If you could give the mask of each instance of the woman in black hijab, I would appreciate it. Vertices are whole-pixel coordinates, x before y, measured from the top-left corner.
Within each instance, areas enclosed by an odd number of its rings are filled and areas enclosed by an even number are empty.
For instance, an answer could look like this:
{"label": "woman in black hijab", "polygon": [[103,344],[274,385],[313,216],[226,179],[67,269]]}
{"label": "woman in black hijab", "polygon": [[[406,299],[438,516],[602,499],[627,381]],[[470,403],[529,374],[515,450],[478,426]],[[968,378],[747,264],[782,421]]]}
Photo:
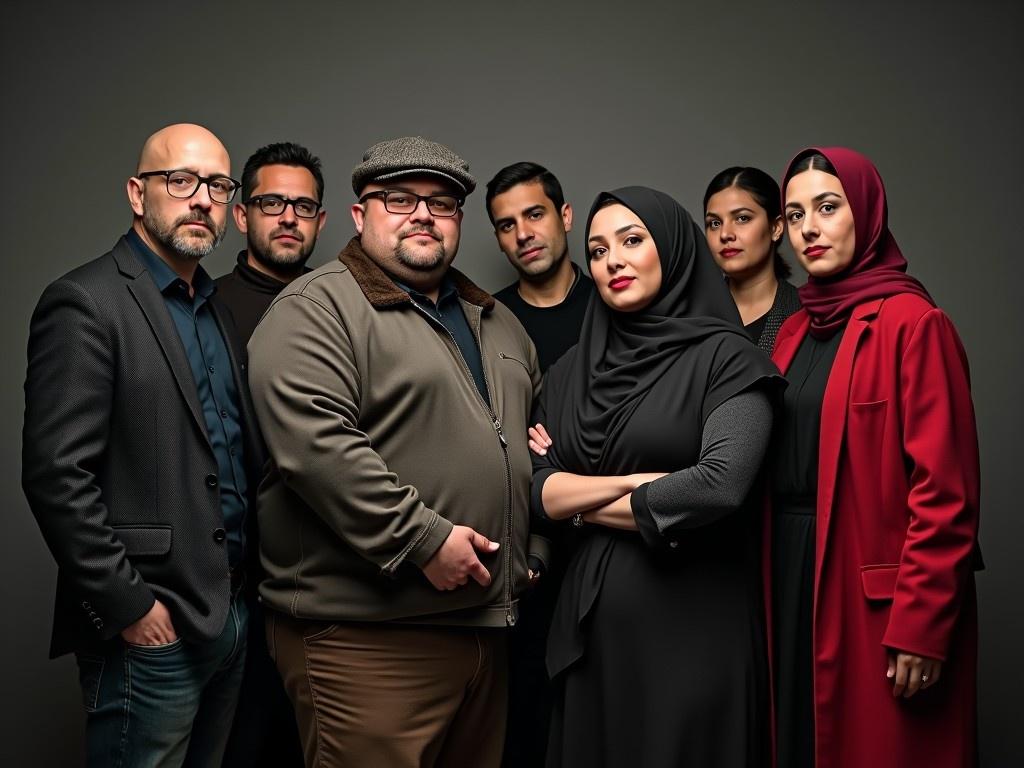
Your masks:
{"label": "woman in black hijab", "polygon": [[567,520],[580,529],[580,541],[561,590],[549,639],[547,662],[557,694],[548,751],[548,766],[745,767],[765,764],[768,751],[768,684],[760,592],[755,483],[771,429],[771,394],[782,382],[769,358],[749,342],[702,233],[682,207],[665,194],[638,186],[599,194],[590,214],[586,232],[589,263],[599,293],[589,305],[579,343],[549,370],[538,406],[538,419],[548,430],[531,429],[536,456],[532,501],[535,513],[548,519]]}

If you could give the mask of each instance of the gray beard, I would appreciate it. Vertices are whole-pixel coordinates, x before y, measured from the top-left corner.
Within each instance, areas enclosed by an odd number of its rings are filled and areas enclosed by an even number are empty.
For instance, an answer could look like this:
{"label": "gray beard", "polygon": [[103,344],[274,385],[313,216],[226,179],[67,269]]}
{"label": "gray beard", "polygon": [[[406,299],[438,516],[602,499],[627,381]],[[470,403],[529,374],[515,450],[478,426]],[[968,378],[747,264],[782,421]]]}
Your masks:
{"label": "gray beard", "polygon": [[[143,215],[143,224],[156,240],[169,249],[182,259],[197,261],[210,254],[220,243],[224,236],[226,227],[218,229],[208,217],[187,216],[179,218],[168,227],[163,227],[147,209]],[[212,241],[179,233],[176,228],[183,223],[197,220],[210,224],[214,235]]]}

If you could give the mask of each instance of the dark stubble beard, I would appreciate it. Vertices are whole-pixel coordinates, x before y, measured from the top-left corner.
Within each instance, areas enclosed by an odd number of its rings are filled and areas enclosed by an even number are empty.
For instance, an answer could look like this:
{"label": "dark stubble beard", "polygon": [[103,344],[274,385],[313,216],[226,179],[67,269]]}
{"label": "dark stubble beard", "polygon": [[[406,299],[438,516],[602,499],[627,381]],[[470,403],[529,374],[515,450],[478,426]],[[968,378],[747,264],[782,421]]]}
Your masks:
{"label": "dark stubble beard", "polygon": [[314,249],[316,242],[316,236],[304,240],[298,252],[278,255],[273,252],[272,243],[273,238],[281,233],[279,230],[274,230],[265,238],[254,239],[250,238],[247,242],[248,249],[256,261],[271,269],[275,269],[285,272],[297,272],[302,269]]}
{"label": "dark stubble beard", "polygon": [[551,265],[541,273],[533,274],[524,271],[520,271],[521,278],[527,282],[533,284],[542,284],[552,277],[558,270],[568,255],[568,245],[566,242],[560,255],[553,260]]}
{"label": "dark stubble beard", "polygon": [[[199,260],[213,251],[223,239],[226,228],[226,222],[218,228],[212,218],[202,211],[196,210],[177,219],[168,226],[161,222],[151,210],[147,209],[143,215],[143,224],[147,231],[151,233],[156,240],[184,260]],[[190,222],[201,222],[209,228],[213,235],[213,240],[178,231],[180,226]]]}

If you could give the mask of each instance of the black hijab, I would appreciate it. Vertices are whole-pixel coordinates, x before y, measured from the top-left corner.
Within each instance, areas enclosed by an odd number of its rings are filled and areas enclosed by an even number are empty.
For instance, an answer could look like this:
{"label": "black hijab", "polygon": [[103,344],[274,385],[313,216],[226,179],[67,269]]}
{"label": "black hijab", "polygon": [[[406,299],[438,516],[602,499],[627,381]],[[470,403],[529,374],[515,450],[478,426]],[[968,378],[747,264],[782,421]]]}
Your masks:
{"label": "black hijab", "polygon": [[707,247],[705,237],[686,211],[668,195],[645,187],[627,187],[599,194],[591,209],[586,228],[587,241],[594,216],[609,198],[627,207],[639,217],[655,241],[661,265],[662,285],[652,303],[640,311],[628,313],[612,310],[595,291],[585,316],[578,345],[549,370],[545,405],[559,466],[580,474],[621,474],[637,471],[630,449],[618,439],[647,393],[671,368],[684,405],[684,414],[672,414],[672,428],[699,436],[706,418],[719,404],[763,378],[779,375],[770,360],[751,343],[741,326],[740,316]]}

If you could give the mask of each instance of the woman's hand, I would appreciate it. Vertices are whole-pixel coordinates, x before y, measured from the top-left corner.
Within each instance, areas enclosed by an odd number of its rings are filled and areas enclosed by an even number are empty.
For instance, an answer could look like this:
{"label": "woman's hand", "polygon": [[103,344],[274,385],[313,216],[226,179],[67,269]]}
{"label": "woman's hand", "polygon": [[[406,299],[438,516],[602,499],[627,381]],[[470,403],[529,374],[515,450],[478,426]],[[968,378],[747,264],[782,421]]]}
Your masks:
{"label": "woman's hand", "polygon": [[897,697],[901,695],[905,698],[910,698],[919,690],[926,689],[938,682],[941,672],[942,662],[939,660],[901,652],[890,651],[888,655],[888,666],[886,677],[894,681],[893,696]]}
{"label": "woman's hand", "polygon": [[529,427],[528,432],[529,437],[528,444],[531,450],[538,455],[542,456],[546,455],[548,448],[552,445],[552,441],[545,428],[542,423],[537,423],[534,427]]}

